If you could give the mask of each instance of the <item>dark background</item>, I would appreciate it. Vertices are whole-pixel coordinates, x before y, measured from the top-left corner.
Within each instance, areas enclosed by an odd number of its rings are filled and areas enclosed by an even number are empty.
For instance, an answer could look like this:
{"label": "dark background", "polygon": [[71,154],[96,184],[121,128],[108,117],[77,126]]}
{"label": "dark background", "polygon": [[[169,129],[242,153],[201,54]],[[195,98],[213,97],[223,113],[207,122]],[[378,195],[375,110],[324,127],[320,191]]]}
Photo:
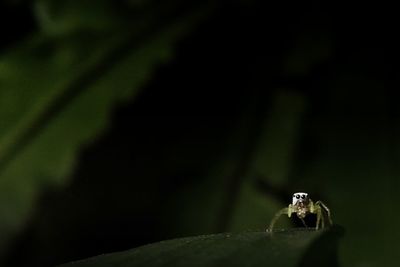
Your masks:
{"label": "dark background", "polygon": [[[397,197],[399,193],[399,122],[398,93],[394,91],[395,69],[394,17],[389,6],[322,6],[318,3],[298,4],[257,1],[162,1],[100,1],[95,5],[89,1],[7,1],[0,4],[1,39],[0,48],[0,94],[2,98],[0,144],[10,143],[10,149],[2,151],[0,159],[0,186],[2,194],[0,212],[1,259],[5,266],[48,266],[109,252],[119,251],[170,238],[230,231],[264,230],[275,212],[290,203],[292,192],[307,191],[313,200],[322,200],[331,208],[334,222],[346,228],[346,236],[341,240],[340,261],[344,266],[394,266],[399,263],[394,254],[399,248]],[[116,101],[106,113],[96,113],[103,100],[95,90],[91,99],[83,97],[89,87],[102,79],[129,53],[151,45],[155,35],[176,24],[188,25],[194,14],[202,14],[182,36],[174,37],[171,55],[163,62],[133,65],[126,71],[134,76],[148,67],[149,74],[145,82],[138,84],[133,81],[115,80],[105,87],[104,92],[118,91],[121,85],[137,90],[122,101]],[[67,172],[43,171],[15,180],[11,192],[7,187],[13,177],[7,173],[36,139],[43,138],[60,155],[57,149],[73,135],[80,135],[81,128],[60,116],[80,99],[87,102],[84,109],[76,110],[74,119],[90,129],[93,122],[87,114],[92,112],[105,120],[104,125],[95,129],[90,137],[75,145]],[[47,70],[70,62],[48,52],[69,50],[70,43],[77,52],[95,50],[116,33],[123,35],[135,32],[135,37],[93,65],[89,75],[69,74],[53,77]],[[60,89],[54,85],[66,75],[72,82],[59,97],[55,97],[29,126],[20,130],[15,125],[41,106],[41,97]],[[46,132],[53,125],[64,125],[66,130],[54,140],[46,139]],[[28,164],[48,166],[51,162],[35,160],[48,152],[38,149]],[[77,67],[84,64],[87,52],[79,52]],[[278,227],[290,226],[287,219],[280,219]],[[18,86],[18,78],[29,82],[27,87]],[[36,194],[25,198],[17,192],[32,192]],[[39,46],[31,43],[36,37],[44,40]],[[46,21],[41,10],[55,20]],[[33,180],[47,178],[33,186]],[[15,105],[23,105],[28,102],[26,110]],[[14,212],[25,205],[24,212]]]}

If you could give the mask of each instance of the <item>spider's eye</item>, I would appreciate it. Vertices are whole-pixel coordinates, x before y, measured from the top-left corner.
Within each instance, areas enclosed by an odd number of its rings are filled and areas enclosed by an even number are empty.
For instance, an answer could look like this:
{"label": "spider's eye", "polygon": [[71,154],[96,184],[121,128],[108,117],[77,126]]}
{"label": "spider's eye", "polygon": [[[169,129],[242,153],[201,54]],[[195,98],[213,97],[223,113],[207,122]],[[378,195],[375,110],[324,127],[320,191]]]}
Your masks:
{"label": "spider's eye", "polygon": [[300,197],[300,195],[296,195],[296,198],[299,199]]}
{"label": "spider's eye", "polygon": [[304,194],[300,197],[303,199],[305,199],[306,196]]}

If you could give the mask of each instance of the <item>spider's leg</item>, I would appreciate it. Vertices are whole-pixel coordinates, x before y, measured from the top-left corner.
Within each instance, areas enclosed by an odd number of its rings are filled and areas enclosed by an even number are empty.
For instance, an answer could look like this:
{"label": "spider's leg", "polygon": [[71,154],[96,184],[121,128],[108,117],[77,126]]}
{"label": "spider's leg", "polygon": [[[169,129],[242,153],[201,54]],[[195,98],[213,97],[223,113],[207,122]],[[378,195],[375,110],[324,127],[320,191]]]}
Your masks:
{"label": "spider's leg", "polygon": [[322,229],[325,228],[325,216],[323,216],[322,210],[323,209],[319,208],[320,217],[321,219],[320,224],[321,222],[321,227]]}
{"label": "spider's leg", "polygon": [[304,219],[299,217],[299,218],[302,222],[305,228],[308,228],[307,224],[305,223]]}
{"label": "spider's leg", "polygon": [[329,225],[333,225],[333,222],[331,218],[331,214],[329,209],[322,201],[318,201],[314,204],[320,207],[321,209],[321,207],[326,211],[329,223]]}
{"label": "spider's leg", "polygon": [[318,230],[320,226],[320,224],[323,229],[325,223],[324,218],[322,213],[320,204],[317,202],[314,204],[311,200],[310,207],[310,213],[312,213],[316,215],[316,222],[315,229]]}
{"label": "spider's leg", "polygon": [[317,206],[316,210],[315,211],[317,219],[316,222],[316,230],[320,229],[319,228],[319,224],[321,223],[321,209]]}
{"label": "spider's leg", "polygon": [[289,216],[290,218],[291,214],[291,208],[289,205],[289,208],[284,208],[277,212],[274,216],[267,230],[265,231],[270,232],[272,232],[274,226],[277,221],[281,216],[285,214]]}

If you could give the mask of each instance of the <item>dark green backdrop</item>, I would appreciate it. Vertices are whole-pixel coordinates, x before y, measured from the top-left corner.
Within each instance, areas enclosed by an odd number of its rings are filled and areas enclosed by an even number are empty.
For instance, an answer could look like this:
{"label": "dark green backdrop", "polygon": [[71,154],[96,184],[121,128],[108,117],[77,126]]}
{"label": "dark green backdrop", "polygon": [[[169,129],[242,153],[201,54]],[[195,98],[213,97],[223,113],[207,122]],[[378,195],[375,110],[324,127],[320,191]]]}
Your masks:
{"label": "dark green backdrop", "polygon": [[[37,0],[33,1],[3,1],[0,5],[1,38],[0,49],[0,260],[4,266],[48,266],[104,253],[118,251],[169,238],[232,231],[264,230],[275,212],[290,203],[292,192],[307,191],[313,200],[322,200],[331,208],[334,221],[347,231],[340,244],[339,260],[343,266],[395,266],[400,263],[395,254],[400,248],[397,227],[400,223],[397,200],[400,192],[400,154],[398,93],[394,93],[394,36],[391,30],[394,20],[389,7],[369,6],[346,7],[312,4],[266,3],[262,1],[150,1],[128,0],[110,1]],[[278,227],[292,227],[289,220],[281,219]]]}

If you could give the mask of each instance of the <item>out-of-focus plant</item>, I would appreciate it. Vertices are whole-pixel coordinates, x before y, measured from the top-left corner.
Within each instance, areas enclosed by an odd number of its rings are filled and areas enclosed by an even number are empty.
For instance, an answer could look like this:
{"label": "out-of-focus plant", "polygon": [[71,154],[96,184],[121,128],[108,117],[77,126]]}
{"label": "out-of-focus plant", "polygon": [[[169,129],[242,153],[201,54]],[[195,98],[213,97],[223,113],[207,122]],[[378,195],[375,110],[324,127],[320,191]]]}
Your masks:
{"label": "out-of-focus plant", "polygon": [[82,146],[91,142],[101,133],[109,122],[109,114],[115,105],[136,95],[145,82],[151,77],[153,70],[172,57],[175,43],[209,11],[208,5],[189,5],[180,13],[174,12],[183,5],[180,1],[170,2],[166,5],[159,3],[156,8],[143,8],[132,17],[137,7],[123,1],[79,1],[35,1],[34,8],[39,28],[23,41],[0,55],[0,248],[0,256],[4,255],[12,239],[25,225],[42,189],[52,186],[63,186],[75,165],[76,156]]}

